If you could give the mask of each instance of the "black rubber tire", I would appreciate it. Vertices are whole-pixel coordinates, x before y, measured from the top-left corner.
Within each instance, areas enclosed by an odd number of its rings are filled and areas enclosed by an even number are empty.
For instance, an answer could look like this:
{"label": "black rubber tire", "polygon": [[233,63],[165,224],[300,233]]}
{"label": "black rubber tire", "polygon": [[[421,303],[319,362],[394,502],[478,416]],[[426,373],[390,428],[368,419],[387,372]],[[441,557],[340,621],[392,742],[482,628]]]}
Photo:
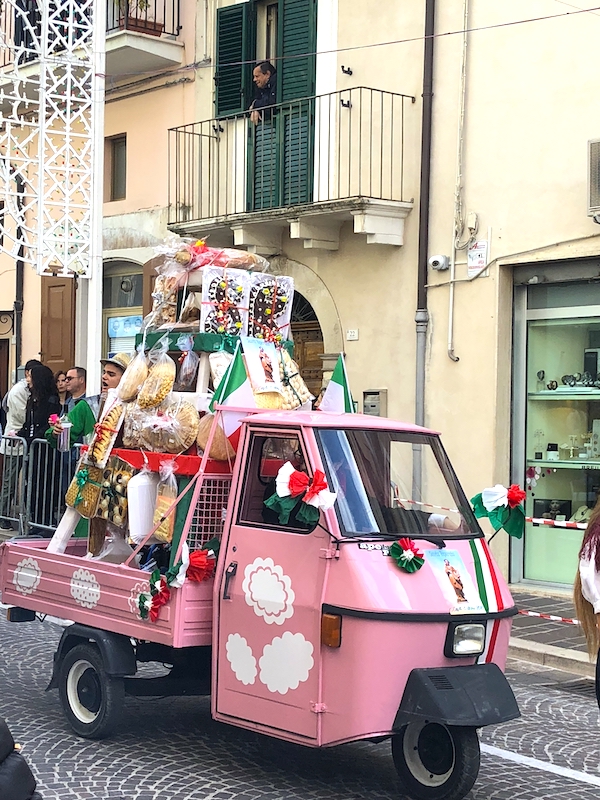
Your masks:
{"label": "black rubber tire", "polygon": [[475,783],[479,771],[480,761],[479,739],[475,728],[454,727],[432,722],[414,722],[402,728],[398,734],[392,737],[392,755],[399,778],[408,795],[418,800],[462,800]]}
{"label": "black rubber tire", "polygon": [[59,667],[59,693],[64,713],[70,725],[79,736],[91,739],[105,738],[113,732],[121,719],[124,700],[124,679],[107,675],[99,649],[93,644],[80,644],[68,651]]}

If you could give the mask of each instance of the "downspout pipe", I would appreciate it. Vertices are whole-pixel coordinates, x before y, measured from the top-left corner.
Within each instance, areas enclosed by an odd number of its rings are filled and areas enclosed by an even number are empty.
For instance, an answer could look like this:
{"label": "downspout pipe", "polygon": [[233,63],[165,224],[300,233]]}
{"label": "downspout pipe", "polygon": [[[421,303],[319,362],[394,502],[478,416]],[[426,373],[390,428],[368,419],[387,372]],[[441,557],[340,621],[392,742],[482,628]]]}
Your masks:
{"label": "downspout pipe", "polygon": [[431,155],[432,126],[435,0],[426,0],[424,52],[421,154],[421,166],[419,216],[418,267],[417,278],[417,306],[415,318],[416,326],[416,380],[415,403],[415,422],[419,425],[425,425],[425,373],[427,333],[429,318],[427,304],[427,271],[428,267]]}
{"label": "downspout pipe", "polygon": [[[15,369],[21,365],[22,355],[22,322],[24,303],[24,262],[25,248],[24,241],[20,224],[18,224],[16,230],[16,239],[20,242],[16,262],[15,297],[13,306],[14,314],[15,358]],[[21,175],[17,174],[14,175],[17,192],[17,206],[19,214],[19,219],[22,219],[25,191],[25,186],[24,181]]]}

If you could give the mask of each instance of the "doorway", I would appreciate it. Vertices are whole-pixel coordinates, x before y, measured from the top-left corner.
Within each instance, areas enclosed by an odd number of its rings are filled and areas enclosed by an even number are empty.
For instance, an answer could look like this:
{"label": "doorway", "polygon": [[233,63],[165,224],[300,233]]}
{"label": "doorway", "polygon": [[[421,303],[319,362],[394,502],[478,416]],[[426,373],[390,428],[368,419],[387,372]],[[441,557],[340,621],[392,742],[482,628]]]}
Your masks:
{"label": "doorway", "polygon": [[317,317],[311,304],[299,293],[295,291],[292,309],[291,324],[292,337],[294,342],[294,358],[297,364],[301,375],[311,393],[317,398],[322,387],[323,375],[323,365],[321,357],[324,351],[323,333]]}

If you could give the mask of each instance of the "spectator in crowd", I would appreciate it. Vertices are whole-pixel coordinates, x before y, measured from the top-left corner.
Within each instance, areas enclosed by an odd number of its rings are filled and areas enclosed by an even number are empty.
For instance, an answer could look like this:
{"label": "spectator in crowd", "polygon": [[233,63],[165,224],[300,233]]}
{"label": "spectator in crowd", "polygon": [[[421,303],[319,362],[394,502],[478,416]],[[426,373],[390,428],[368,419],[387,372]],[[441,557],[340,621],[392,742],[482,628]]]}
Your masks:
{"label": "spectator in crowd", "polygon": [[270,117],[270,113],[258,110],[276,105],[276,71],[274,66],[268,61],[261,61],[253,68],[253,81],[255,85],[255,96],[250,106],[250,120],[256,125],[261,121]]}
{"label": "spectator in crowd", "polygon": [[60,406],[53,373],[47,366],[41,365],[32,367],[26,378],[30,391],[30,396],[26,404],[25,421],[17,435],[26,440],[30,448],[30,456],[32,462],[29,468],[29,482],[28,489],[30,519],[32,531],[36,529],[36,523],[44,528],[53,526],[53,516],[52,499],[55,495],[55,486],[59,478],[60,469],[55,452],[46,448],[42,449],[38,446],[31,451],[31,445],[33,441],[44,437],[49,417],[60,412]]}
{"label": "spectator in crowd", "polygon": [[85,398],[86,394],[86,383],[87,373],[85,369],[81,367],[71,367],[66,374],[66,382],[70,397],[67,404],[67,410],[70,412],[80,400]]}
{"label": "spectator in crowd", "polygon": [[59,370],[54,375],[56,386],[57,394],[59,401],[61,410],[60,412],[60,416],[66,415],[68,412],[68,401],[71,396],[68,388],[68,383],[66,380],[67,373],[63,370]]}
{"label": "spectator in crowd", "polygon": [[[68,420],[72,425],[70,435],[71,446],[93,432],[95,424],[100,415],[102,406],[108,390],[117,387],[126,368],[131,360],[131,355],[124,353],[119,353],[109,359],[101,359],[103,368],[101,380],[102,393],[96,396],[86,397],[84,401],[76,404],[68,414]],[[61,424],[57,423],[46,430],[45,436],[50,445],[55,448],[57,444],[57,438],[62,429]]]}
{"label": "spectator in crowd", "polygon": [[[3,457],[2,484],[0,496],[0,517],[12,517],[17,513],[17,509],[13,509],[14,498],[17,494],[19,474],[22,465],[23,453],[22,446],[18,443],[12,443],[4,438],[0,447],[1,453]],[[16,383],[5,396],[3,403],[6,413],[6,424],[4,432],[4,436],[12,436],[23,427],[25,420],[25,410],[30,393],[27,378],[34,366],[42,366],[40,361],[36,359],[29,359],[25,365],[25,377]],[[0,529],[11,530],[12,526],[7,519],[0,519]]]}

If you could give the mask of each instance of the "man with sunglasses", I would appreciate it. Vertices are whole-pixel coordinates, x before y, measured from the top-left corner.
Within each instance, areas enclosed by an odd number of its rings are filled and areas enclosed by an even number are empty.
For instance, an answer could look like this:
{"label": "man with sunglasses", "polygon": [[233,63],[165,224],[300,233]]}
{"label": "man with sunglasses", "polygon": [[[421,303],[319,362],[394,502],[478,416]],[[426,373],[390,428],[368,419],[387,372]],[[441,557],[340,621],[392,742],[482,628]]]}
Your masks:
{"label": "man with sunglasses", "polygon": [[85,398],[86,390],[86,380],[87,374],[85,369],[81,367],[72,367],[67,371],[66,376],[67,391],[71,394],[67,402],[67,410],[70,412],[81,399]]}

